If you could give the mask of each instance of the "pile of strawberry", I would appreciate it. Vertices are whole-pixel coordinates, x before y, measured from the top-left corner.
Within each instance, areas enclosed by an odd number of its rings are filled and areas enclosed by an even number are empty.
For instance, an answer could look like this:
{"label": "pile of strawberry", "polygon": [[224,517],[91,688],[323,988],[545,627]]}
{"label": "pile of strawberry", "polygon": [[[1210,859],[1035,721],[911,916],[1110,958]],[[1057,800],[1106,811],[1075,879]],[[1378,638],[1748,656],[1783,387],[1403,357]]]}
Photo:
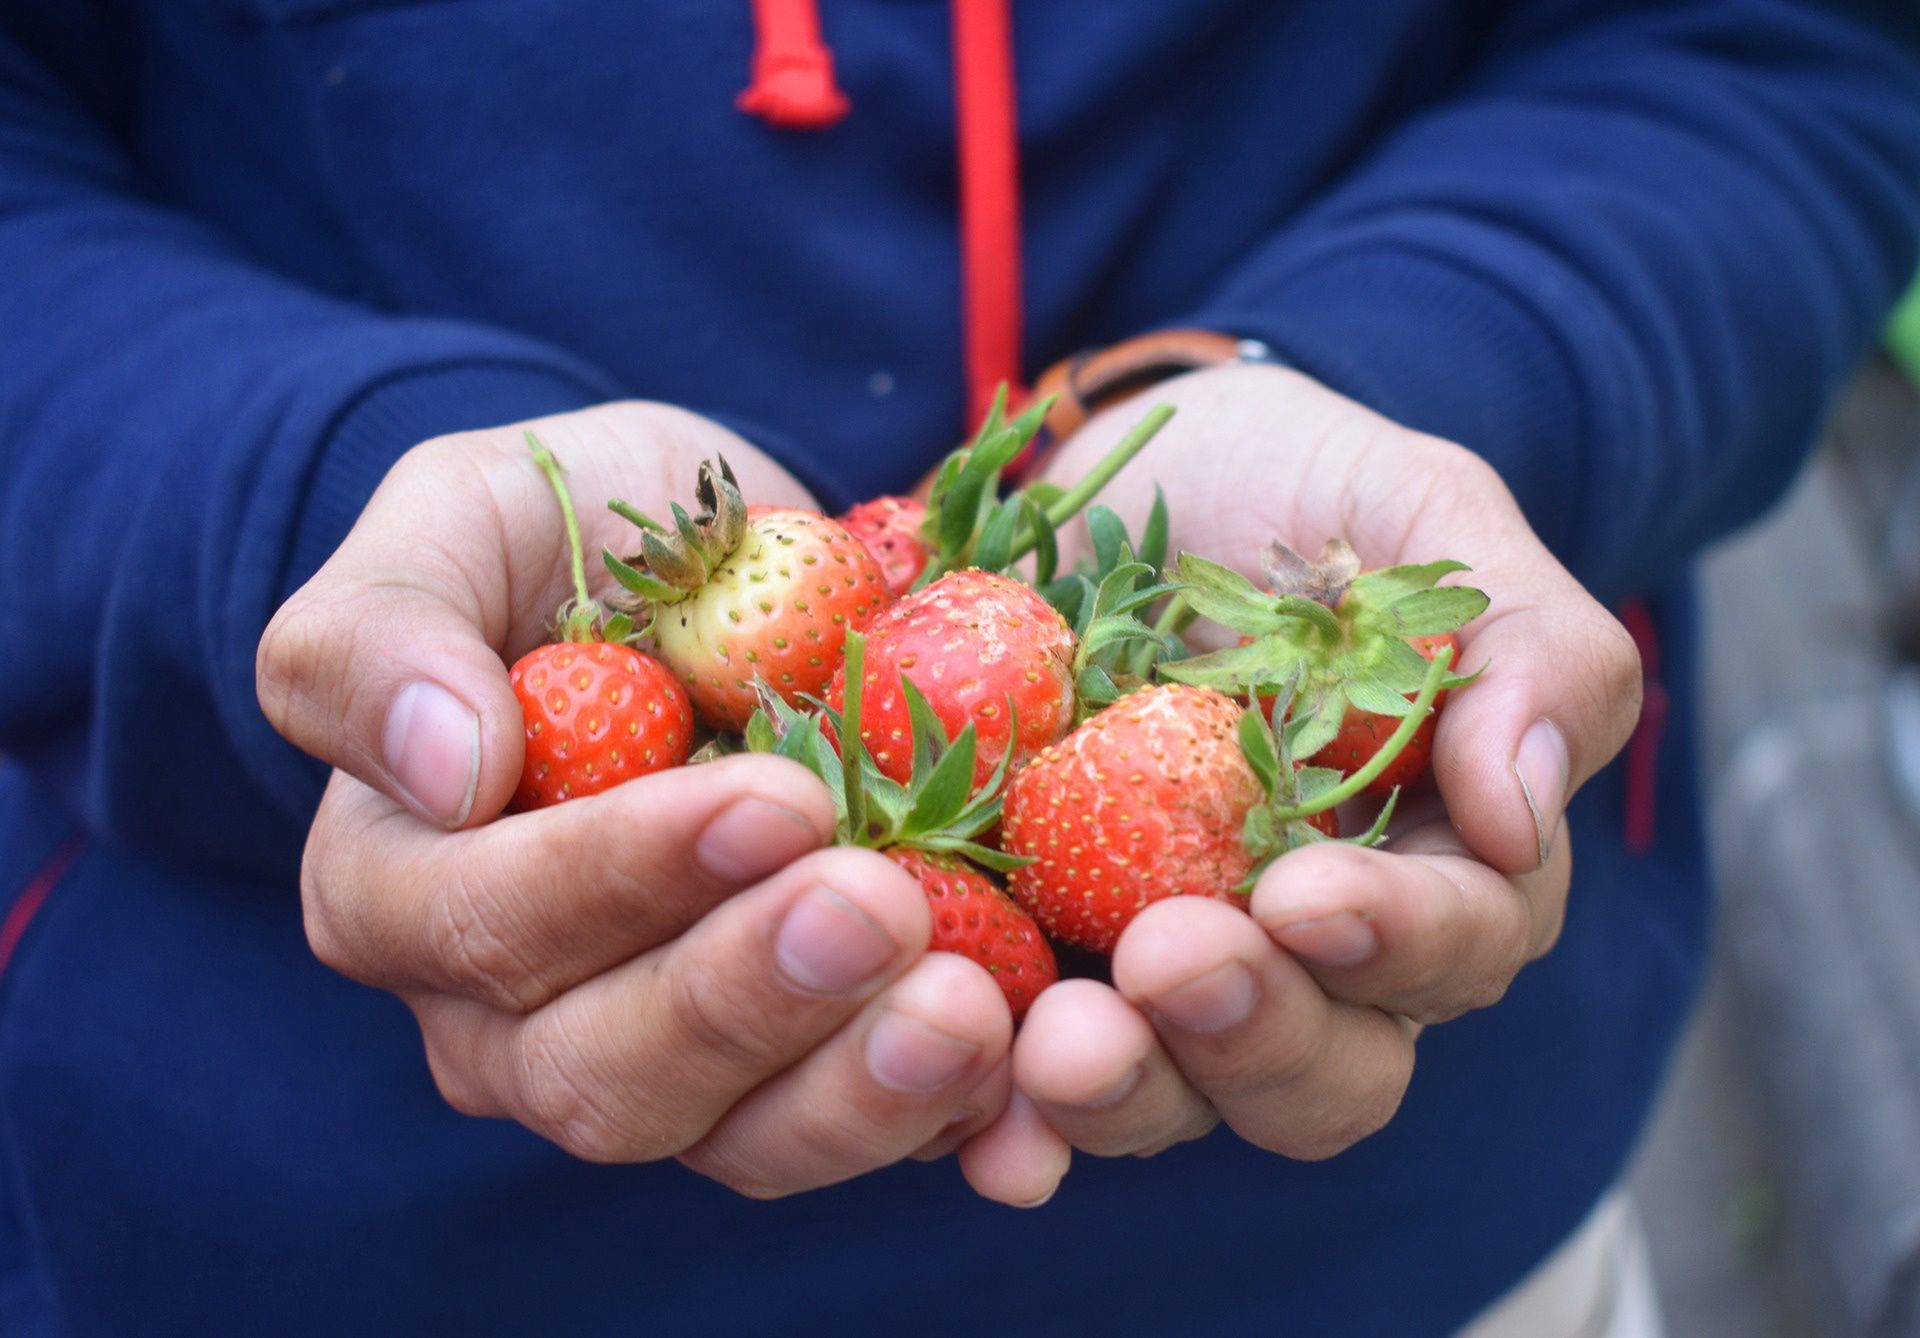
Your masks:
{"label": "pile of strawberry", "polygon": [[[675,505],[666,525],[615,499],[608,506],[638,527],[637,549],[603,559],[622,589],[605,610],[589,598],[576,518],[556,460],[528,437],[559,499],[570,542],[575,596],[560,612],[554,638],[511,669],[526,721],[525,769],[515,806],[530,809],[597,792],[626,779],[744,749],[785,755],[814,771],[837,797],[840,842],[881,851],[920,881],[933,910],[933,949],[963,954],[995,974],[1017,1018],[1059,973],[1049,939],[1104,953],[1145,905],[1175,895],[1243,901],[1261,870],[1292,848],[1340,837],[1342,806],[1373,807],[1354,843],[1380,844],[1400,789],[1423,775],[1444,696],[1470,680],[1450,674],[1459,630],[1488,605],[1481,591],[1438,582],[1465,567],[1447,561],[1366,571],[1347,544],[1333,540],[1314,563],[1275,543],[1264,556],[1267,589],[1190,552],[1168,561],[1167,509],[1158,498],[1137,543],[1113,511],[1089,503],[1172,416],[1156,408],[1078,485],[1002,489],[1003,475],[1039,431],[1044,404],[1009,422],[998,403],[973,441],[943,462],[924,500],[886,496],[835,519],[802,510],[747,505],[724,461],[701,467],[694,515]],[[1199,618],[1239,635],[1235,646],[1194,656],[1181,635]],[[1058,527],[1084,513],[1090,555],[1062,571]]]}

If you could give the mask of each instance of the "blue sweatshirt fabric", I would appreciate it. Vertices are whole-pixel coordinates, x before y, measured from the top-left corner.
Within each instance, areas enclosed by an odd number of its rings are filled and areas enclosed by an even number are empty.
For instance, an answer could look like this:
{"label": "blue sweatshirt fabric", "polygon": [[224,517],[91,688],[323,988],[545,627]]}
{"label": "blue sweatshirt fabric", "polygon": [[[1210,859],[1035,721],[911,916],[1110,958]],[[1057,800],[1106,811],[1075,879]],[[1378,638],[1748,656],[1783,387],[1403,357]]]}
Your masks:
{"label": "blue sweatshirt fabric", "polygon": [[1617,766],[1574,804],[1575,885],[1564,940],[1493,1009],[1427,1033],[1407,1105],[1388,1130],[1328,1164],[1294,1165],[1219,1135],[1146,1162],[1080,1162],[1048,1208],[1020,1215],[972,1200],[951,1164],[906,1166],[791,1202],[748,1204],[674,1166],[587,1167],[509,1125],[463,1119],[438,1101],[405,1008],[319,967],[301,938],[296,865],[323,774],[270,733],[252,695],[252,650],[270,612],[336,545],[388,463],[421,438],[639,394],[739,424],[834,503],[908,484],[962,427],[948,8],[928,0],[825,0],[822,18],[854,113],[823,135],[781,134],[733,110],[752,44],[745,0],[11,0],[0,13],[0,752],[0,909],[61,849],[77,850],[0,976],[0,1332],[25,1335],[850,1331],[1445,1333],[1542,1259],[1614,1179],[1638,1129],[1699,970],[1707,905],[1689,745],[1687,560],[1786,486],[1829,399],[1912,266],[1920,176],[1920,72],[1900,40],[1848,6],[1768,0],[1180,0],[1027,0],[1015,9],[1031,362],[1163,325],[1196,324],[1263,338],[1301,368],[1408,424],[1465,442],[1498,466],[1549,543],[1602,598],[1651,597],[1676,707],[1658,755],[1661,799],[1653,849],[1627,853]]}

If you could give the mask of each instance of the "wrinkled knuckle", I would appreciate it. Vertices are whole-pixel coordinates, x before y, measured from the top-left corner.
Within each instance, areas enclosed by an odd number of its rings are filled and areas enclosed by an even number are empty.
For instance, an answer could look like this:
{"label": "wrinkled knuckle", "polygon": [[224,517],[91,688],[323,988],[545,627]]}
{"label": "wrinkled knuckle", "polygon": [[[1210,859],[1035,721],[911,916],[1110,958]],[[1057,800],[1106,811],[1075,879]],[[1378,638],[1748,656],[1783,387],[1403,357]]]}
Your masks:
{"label": "wrinkled knuckle", "polygon": [[462,431],[440,435],[418,443],[404,453],[389,470],[387,480],[396,484],[403,484],[415,478],[438,480],[450,469],[465,468],[487,453],[483,448],[491,442],[491,435],[483,431]]}
{"label": "wrinkled knuckle", "polygon": [[1563,898],[1556,900],[1549,914],[1536,917],[1534,929],[1525,958],[1527,962],[1535,961],[1549,954],[1557,944],[1564,928],[1566,906]]}
{"label": "wrinkled knuckle", "polygon": [[512,944],[501,923],[505,917],[492,896],[469,877],[456,876],[434,901],[429,928],[434,959],[461,991],[489,1003],[519,1013],[531,1012],[552,997],[537,973]]}
{"label": "wrinkled knuckle", "polygon": [[1144,1159],[1155,1157],[1181,1144],[1197,1140],[1212,1132],[1222,1122],[1216,1108],[1203,1102],[1188,1119],[1158,1136],[1148,1145],[1134,1149],[1130,1155]]}
{"label": "wrinkled knuckle", "polygon": [[328,646],[337,639],[333,616],[324,602],[303,591],[294,595],[274,614],[261,638],[256,651],[256,695],[269,722],[284,735],[292,734],[299,702],[314,695],[334,657]]}
{"label": "wrinkled knuckle", "polygon": [[1309,1162],[1330,1160],[1383,1129],[1394,1118],[1404,1098],[1410,1076],[1410,1067],[1402,1067],[1376,1083],[1372,1089],[1324,1116],[1283,1132],[1272,1141],[1269,1149],[1293,1160]]}
{"label": "wrinkled knuckle", "polygon": [[771,1011],[749,1007],[737,982],[716,963],[693,958],[677,962],[667,975],[667,1009],[683,1037],[683,1054],[702,1071],[717,1074],[759,1073],[783,1067],[789,1059],[781,1043],[777,1022]]}
{"label": "wrinkled knuckle", "polygon": [[1103,1122],[1078,1132],[1070,1141],[1075,1149],[1089,1156],[1105,1159],[1127,1157],[1151,1157],[1180,1141],[1172,1130],[1155,1125],[1151,1127],[1124,1126],[1114,1123]]}
{"label": "wrinkled knuckle", "polygon": [[1326,1035],[1323,1028],[1296,1023],[1288,1026],[1283,1018],[1280,1030],[1267,1047],[1261,1074],[1264,1085],[1282,1087],[1296,1083],[1312,1075],[1325,1058]]}
{"label": "wrinkled knuckle", "polygon": [[523,1032],[518,1050],[528,1110],[523,1119],[534,1131],[581,1160],[605,1164],[653,1160],[673,1153],[669,1140],[633,1126],[633,1122],[617,1113],[611,1099],[601,1088],[586,1057],[585,1044],[576,1027],[550,1015],[533,1018]]}
{"label": "wrinkled knuckle", "polygon": [[1449,953],[1432,950],[1409,953],[1409,958],[1401,964],[1395,993],[1423,1005],[1455,992],[1458,983],[1456,977],[1458,966]]}
{"label": "wrinkled knuckle", "polygon": [[1465,445],[1444,438],[1422,437],[1430,457],[1429,468],[1446,479],[1450,491],[1465,496],[1479,495],[1497,499],[1511,497],[1506,483],[1497,470],[1482,456]]}
{"label": "wrinkled knuckle", "polygon": [[1610,717],[1617,721],[1614,742],[1616,748],[1623,745],[1640,716],[1644,687],[1643,665],[1638,647],[1631,635],[1618,621],[1608,616],[1599,634],[1599,657],[1603,687],[1607,697]]}
{"label": "wrinkled knuckle", "polygon": [[1488,972],[1476,976],[1467,983],[1459,998],[1457,1013],[1476,1011],[1494,1006],[1504,999],[1512,981],[1512,974],[1505,972]]}
{"label": "wrinkled knuckle", "polygon": [[321,821],[317,821],[302,862],[300,878],[303,929],[313,955],[324,965],[338,973],[357,979],[363,978],[345,918],[322,871],[327,866],[325,833]]}
{"label": "wrinkled knuckle", "polygon": [[356,955],[350,949],[338,916],[325,897],[308,890],[302,897],[303,926],[310,949],[321,963],[339,974],[358,978]]}
{"label": "wrinkled knuckle", "polygon": [[776,1181],[765,1174],[762,1167],[745,1163],[712,1141],[703,1141],[686,1150],[679,1159],[689,1170],[748,1200],[769,1201],[791,1196],[800,1187]]}
{"label": "wrinkled knuckle", "polygon": [[458,1113],[471,1117],[489,1117],[495,1112],[492,1102],[488,1099],[484,1085],[463,1068],[449,1060],[442,1046],[436,1040],[433,1027],[423,1025],[422,1030],[429,1071],[436,1088],[444,1102]]}

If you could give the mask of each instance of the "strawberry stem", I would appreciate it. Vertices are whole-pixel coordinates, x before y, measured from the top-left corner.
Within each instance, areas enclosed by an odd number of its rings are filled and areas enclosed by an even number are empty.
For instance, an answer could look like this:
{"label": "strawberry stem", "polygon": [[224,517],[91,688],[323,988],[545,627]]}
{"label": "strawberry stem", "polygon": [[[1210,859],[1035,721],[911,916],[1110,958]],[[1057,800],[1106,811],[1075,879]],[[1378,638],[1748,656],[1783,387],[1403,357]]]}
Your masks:
{"label": "strawberry stem", "polygon": [[575,597],[562,614],[559,634],[568,640],[589,639],[600,612],[588,589],[582,540],[575,508],[563,476],[564,471],[557,458],[530,429],[524,432],[535,461],[545,476],[560,505],[567,539],[570,573]]}
{"label": "strawberry stem", "polygon": [[608,509],[642,530],[663,534],[668,532],[665,526],[621,499],[610,499],[607,503]]}
{"label": "strawberry stem", "polygon": [[[1100,492],[1158,433],[1176,412],[1173,406],[1162,403],[1154,408],[1122,438],[1120,442],[1083,477],[1044,510],[1043,515],[1048,525],[1057,528],[1080,513]],[[1038,542],[1038,534],[1030,529],[1014,543],[1009,562],[1016,561],[1031,552]]]}
{"label": "strawberry stem", "polygon": [[1431,662],[1421,688],[1410,709],[1385,743],[1368,762],[1336,786],[1301,804],[1274,810],[1273,817],[1276,823],[1305,818],[1332,808],[1352,797],[1387,769],[1412,738],[1431,712],[1432,704],[1442,688],[1453,653],[1451,646],[1441,646]]}
{"label": "strawberry stem", "polygon": [[865,747],[862,735],[862,700],[864,684],[864,634],[849,630],[844,641],[844,688],[840,721],[843,792],[849,833],[854,843],[865,844],[870,827],[865,809],[864,780]]}
{"label": "strawberry stem", "polygon": [[1172,634],[1176,634],[1184,630],[1191,622],[1196,615],[1181,594],[1177,592],[1170,597],[1153,623],[1154,631]]}

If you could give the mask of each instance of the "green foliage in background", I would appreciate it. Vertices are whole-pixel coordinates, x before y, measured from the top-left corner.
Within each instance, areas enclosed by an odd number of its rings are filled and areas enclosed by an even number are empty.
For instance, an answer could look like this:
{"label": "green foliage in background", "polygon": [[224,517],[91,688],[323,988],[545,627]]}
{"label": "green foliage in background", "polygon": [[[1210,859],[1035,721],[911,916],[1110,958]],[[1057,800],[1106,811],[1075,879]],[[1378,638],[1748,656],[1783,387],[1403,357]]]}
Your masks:
{"label": "green foliage in background", "polygon": [[1889,351],[1916,386],[1920,386],[1920,282],[1916,282],[1891,316],[1885,332],[1885,342]]}

